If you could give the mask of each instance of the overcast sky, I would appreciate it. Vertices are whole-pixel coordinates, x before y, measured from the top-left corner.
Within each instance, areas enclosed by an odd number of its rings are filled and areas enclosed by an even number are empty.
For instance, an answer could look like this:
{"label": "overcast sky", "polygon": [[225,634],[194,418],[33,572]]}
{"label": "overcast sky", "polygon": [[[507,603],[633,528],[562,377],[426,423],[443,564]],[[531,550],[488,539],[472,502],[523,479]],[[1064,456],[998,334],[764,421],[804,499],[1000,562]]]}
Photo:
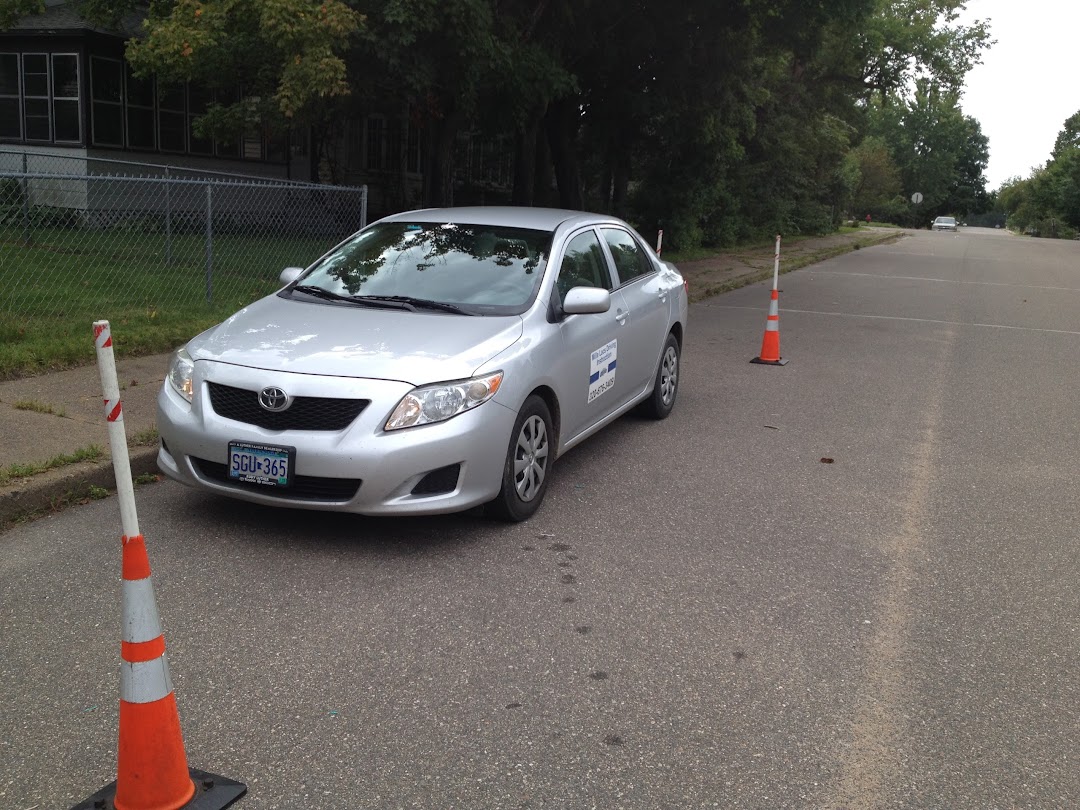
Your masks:
{"label": "overcast sky", "polygon": [[967,0],[967,9],[960,18],[963,23],[976,19],[990,19],[992,38],[998,42],[983,55],[983,63],[968,75],[962,104],[963,112],[979,121],[983,132],[989,139],[990,159],[986,173],[989,191],[998,188],[1002,182],[1014,176],[1028,177],[1032,168],[1044,164],[1049,158],[1054,142],[1066,119],[1080,109],[1080,2],[1076,0]]}

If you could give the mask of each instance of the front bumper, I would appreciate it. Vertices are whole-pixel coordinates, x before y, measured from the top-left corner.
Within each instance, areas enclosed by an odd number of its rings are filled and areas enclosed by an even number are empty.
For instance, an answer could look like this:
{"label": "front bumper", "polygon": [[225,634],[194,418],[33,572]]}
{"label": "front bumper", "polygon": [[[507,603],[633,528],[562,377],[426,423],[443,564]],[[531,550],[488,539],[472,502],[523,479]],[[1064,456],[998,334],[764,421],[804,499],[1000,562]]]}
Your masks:
{"label": "front bumper", "polygon": [[[390,412],[413,386],[400,382],[276,372],[199,360],[195,365],[193,403],[187,403],[166,381],[158,397],[158,428],[162,442],[157,465],[167,476],[197,489],[265,505],[376,515],[439,514],[464,510],[493,499],[499,493],[503,468],[516,413],[493,400],[442,423],[388,432],[382,429]],[[343,430],[272,430],[221,416],[212,408],[208,388],[210,381],[254,391],[275,385],[295,396],[370,400],[370,404]],[[280,488],[228,481],[227,472],[228,443],[238,441],[296,449],[294,472],[298,487]],[[438,482],[435,487],[420,484],[434,470],[442,472],[425,480]]]}

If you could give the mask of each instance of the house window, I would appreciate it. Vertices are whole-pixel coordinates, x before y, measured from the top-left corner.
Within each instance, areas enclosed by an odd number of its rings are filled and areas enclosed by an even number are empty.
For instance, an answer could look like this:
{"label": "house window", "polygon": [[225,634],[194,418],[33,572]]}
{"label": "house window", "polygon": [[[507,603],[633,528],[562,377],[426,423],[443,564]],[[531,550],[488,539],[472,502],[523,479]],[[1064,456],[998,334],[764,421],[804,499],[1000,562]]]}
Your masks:
{"label": "house window", "polygon": [[176,152],[181,153],[186,151],[186,119],[185,86],[176,87],[159,87],[158,110],[158,121],[160,149],[165,152]]}
{"label": "house window", "polygon": [[127,110],[126,135],[127,144],[131,149],[154,150],[156,146],[154,119],[154,79],[136,77],[129,67],[125,70]]}
{"label": "house window", "polygon": [[90,61],[91,73],[92,119],[92,141],[94,145],[122,147],[124,143],[123,102],[123,66],[121,61],[102,57],[92,56]]}
{"label": "house window", "polygon": [[78,54],[69,53],[9,53],[0,53],[0,139],[43,142],[80,143],[82,139],[80,104],[80,83]]}
{"label": "house window", "polygon": [[19,55],[15,53],[0,53],[0,138],[22,140],[22,117],[20,113],[20,104],[21,100],[19,76]]}
{"label": "house window", "polygon": [[53,54],[51,58],[52,76],[52,103],[54,138],[56,142],[78,143],[82,140],[79,97],[80,93],[79,70],[78,58],[76,54]]}
{"label": "house window", "polygon": [[24,54],[22,58],[22,73],[24,93],[23,102],[23,115],[25,123],[25,136],[28,141],[43,141],[47,142],[51,140],[51,126],[48,73],[48,54]]}

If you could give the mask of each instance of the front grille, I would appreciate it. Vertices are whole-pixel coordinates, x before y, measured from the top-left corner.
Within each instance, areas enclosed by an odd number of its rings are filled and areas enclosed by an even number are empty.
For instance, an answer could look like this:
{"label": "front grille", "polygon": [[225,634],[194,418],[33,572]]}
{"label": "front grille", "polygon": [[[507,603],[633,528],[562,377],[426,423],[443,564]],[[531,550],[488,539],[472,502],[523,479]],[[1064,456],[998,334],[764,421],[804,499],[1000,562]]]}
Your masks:
{"label": "front grille", "polygon": [[227,465],[191,456],[194,467],[205,478],[240,489],[255,491],[271,497],[327,502],[340,501],[348,501],[354,497],[362,483],[361,479],[346,479],[299,475],[294,475],[290,487],[277,487],[233,480],[229,477]]}
{"label": "front grille", "polygon": [[348,426],[369,404],[370,400],[308,397],[295,397],[287,410],[278,412],[267,411],[260,405],[258,392],[211,382],[209,386],[211,405],[217,414],[226,418],[272,430],[339,431]]}

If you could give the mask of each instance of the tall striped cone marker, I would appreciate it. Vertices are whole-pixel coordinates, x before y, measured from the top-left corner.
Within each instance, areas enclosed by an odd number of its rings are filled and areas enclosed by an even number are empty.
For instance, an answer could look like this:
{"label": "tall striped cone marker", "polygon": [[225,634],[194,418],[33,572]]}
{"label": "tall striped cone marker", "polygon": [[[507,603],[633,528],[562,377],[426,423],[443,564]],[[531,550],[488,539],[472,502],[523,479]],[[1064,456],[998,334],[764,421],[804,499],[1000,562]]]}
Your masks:
{"label": "tall striped cone marker", "polygon": [[751,363],[771,365],[785,365],[788,361],[781,358],[780,353],[778,294],[778,280],[781,236],[778,234],[776,238],[773,287],[771,293],[769,310],[760,355],[752,359]]}
{"label": "tall striped cone marker", "polygon": [[139,531],[109,324],[103,320],[94,324],[106,414],[124,532],[122,539],[122,625],[118,763],[118,779],[73,808],[77,810],[223,810],[246,792],[245,784],[188,767],[160,621],[154,595],[150,566],[144,539]]}

